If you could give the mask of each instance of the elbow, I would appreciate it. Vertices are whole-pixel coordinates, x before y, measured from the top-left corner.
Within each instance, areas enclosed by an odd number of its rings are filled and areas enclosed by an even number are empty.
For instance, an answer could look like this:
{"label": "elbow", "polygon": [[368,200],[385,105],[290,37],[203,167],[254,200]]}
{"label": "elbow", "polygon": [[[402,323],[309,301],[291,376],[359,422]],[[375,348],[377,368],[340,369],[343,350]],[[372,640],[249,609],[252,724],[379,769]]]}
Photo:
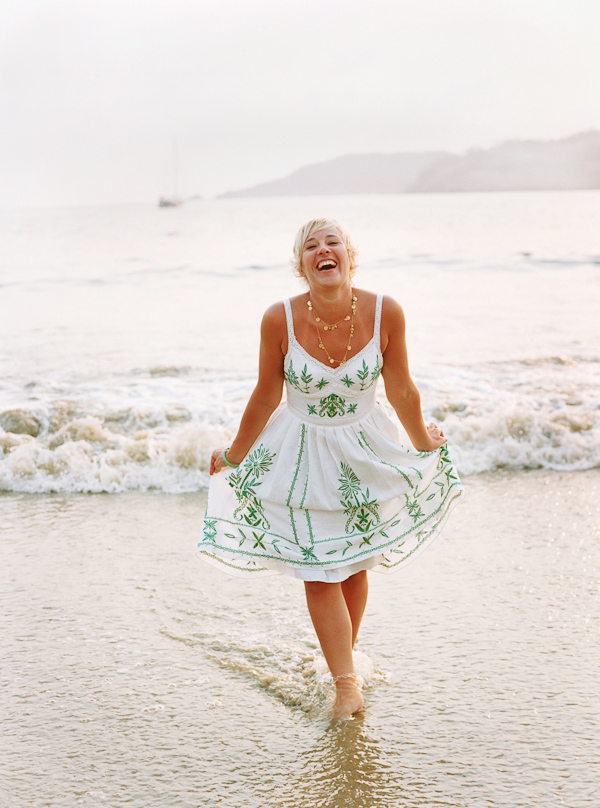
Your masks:
{"label": "elbow", "polygon": [[282,384],[279,388],[266,391],[255,390],[254,399],[257,406],[267,411],[272,412],[278,407],[282,400],[283,386]]}
{"label": "elbow", "polygon": [[402,407],[409,403],[420,403],[420,395],[416,386],[412,381],[397,387],[387,395],[393,407]]}

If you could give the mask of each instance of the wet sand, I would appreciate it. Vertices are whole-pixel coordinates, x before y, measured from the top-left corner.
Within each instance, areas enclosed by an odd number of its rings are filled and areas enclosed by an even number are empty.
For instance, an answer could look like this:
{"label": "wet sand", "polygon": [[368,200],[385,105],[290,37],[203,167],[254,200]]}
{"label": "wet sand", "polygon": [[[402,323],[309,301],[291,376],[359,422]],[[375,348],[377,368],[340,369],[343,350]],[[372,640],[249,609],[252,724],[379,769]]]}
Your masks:
{"label": "wet sand", "polygon": [[305,609],[301,584],[283,577],[247,582],[226,576],[193,557],[204,505],[201,495],[1,495],[3,648],[0,758],[2,803],[11,806],[217,806],[259,808],[442,806],[566,806],[580,808],[597,805],[600,716],[597,699],[600,532],[600,470],[574,473],[512,472],[466,478],[466,497],[433,547],[407,569],[391,576],[370,575],[371,593],[358,648],[357,666],[365,681],[366,712],[355,721],[333,726],[328,717],[330,687]]}

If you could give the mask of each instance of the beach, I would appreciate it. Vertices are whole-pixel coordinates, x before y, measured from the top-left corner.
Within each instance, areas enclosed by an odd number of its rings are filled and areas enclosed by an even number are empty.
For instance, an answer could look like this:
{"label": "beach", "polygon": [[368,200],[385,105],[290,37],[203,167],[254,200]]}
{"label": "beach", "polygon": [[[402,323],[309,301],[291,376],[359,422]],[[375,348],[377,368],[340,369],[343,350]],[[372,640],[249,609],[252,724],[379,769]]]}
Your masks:
{"label": "beach", "polygon": [[228,576],[194,558],[191,543],[203,513],[203,495],[124,494],[107,497],[2,495],[4,617],[1,760],[5,804],[13,806],[131,805],[138,806],[365,806],[594,806],[597,795],[597,753],[600,725],[595,683],[600,657],[598,642],[600,471],[499,473],[468,478],[466,499],[430,551],[398,575],[372,575],[370,597],[357,650],[357,668],[364,680],[366,709],[355,721],[332,726],[327,715],[333,692],[307,617],[301,583],[282,577],[246,582]]}
{"label": "beach", "polygon": [[[233,806],[247,808],[331,808],[596,806],[600,725],[596,680],[599,663],[600,400],[598,191],[198,201],[170,211],[141,206],[2,211],[0,219],[0,484],[3,638],[0,802],[9,806]],[[355,235],[362,257],[356,285],[393,295],[405,307],[411,371],[421,393],[425,418],[442,424],[466,493],[433,546],[405,569],[391,575],[370,574],[371,593],[356,652],[356,668],[364,684],[365,711],[351,722],[330,723],[332,685],[309,620],[301,583],[281,576],[249,582],[223,574],[194,556],[206,500],[210,451],[230,442],[256,377],[259,317],[269,303],[301,291],[288,265],[294,233],[302,221],[324,212],[341,218]]]}

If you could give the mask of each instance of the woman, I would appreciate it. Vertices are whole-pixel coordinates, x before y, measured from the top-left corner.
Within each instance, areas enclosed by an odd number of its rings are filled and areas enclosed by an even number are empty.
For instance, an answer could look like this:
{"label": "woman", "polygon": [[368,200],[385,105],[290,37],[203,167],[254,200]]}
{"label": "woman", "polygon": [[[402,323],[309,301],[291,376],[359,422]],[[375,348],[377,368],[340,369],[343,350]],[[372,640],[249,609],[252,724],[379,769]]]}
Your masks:
{"label": "woman", "polygon": [[[258,383],[243,414],[238,433],[230,447],[213,451],[210,464],[211,484],[199,553],[230,572],[254,576],[282,571],[304,580],[309,612],[336,687],[334,718],[348,718],[364,706],[351,657],[368,596],[367,569],[389,571],[413,558],[437,534],[462,490],[448,455],[442,429],[423,423],[419,394],[408,371],[403,310],[393,299],[352,287],[357,254],[347,231],[335,220],[319,219],[308,222],[298,233],[294,247],[295,273],[305,281],[309,291],[269,307],[262,320]],[[397,429],[374,397],[380,374],[388,397],[415,449],[410,451],[399,443]],[[286,402],[280,404],[285,380]]]}

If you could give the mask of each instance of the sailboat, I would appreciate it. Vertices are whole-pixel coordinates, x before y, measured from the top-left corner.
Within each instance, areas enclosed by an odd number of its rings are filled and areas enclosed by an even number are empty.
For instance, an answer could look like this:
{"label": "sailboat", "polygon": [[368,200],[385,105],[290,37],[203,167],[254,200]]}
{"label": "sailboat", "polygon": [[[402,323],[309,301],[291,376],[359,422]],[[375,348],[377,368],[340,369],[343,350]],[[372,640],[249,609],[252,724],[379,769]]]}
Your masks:
{"label": "sailboat", "polygon": [[[177,167],[176,150],[174,147],[170,169],[170,174],[171,184],[170,182],[171,193],[160,195],[158,203],[159,207],[163,207],[168,208],[181,206],[184,200],[181,197],[176,191],[177,185]],[[163,180],[163,188],[167,184]],[[166,175],[167,171],[163,173]]]}
{"label": "sailboat", "polygon": [[159,207],[175,207],[179,206],[183,204],[183,200],[173,197],[160,196],[158,203]]}

